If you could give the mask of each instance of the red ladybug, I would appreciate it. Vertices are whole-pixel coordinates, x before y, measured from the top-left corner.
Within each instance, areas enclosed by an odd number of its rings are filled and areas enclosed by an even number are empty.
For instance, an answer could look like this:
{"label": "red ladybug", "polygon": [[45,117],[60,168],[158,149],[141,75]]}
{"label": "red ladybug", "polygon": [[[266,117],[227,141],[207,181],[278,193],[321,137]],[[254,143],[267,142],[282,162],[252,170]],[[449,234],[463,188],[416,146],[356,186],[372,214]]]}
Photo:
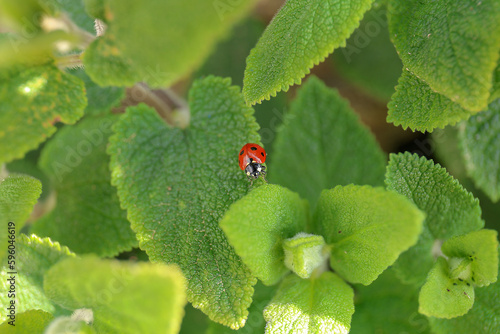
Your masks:
{"label": "red ladybug", "polygon": [[266,153],[264,149],[259,145],[254,143],[247,143],[241,148],[239,155],[239,165],[241,169],[245,172],[247,176],[252,182],[260,176],[267,182],[265,178],[266,172],[266,167],[262,165],[266,159]]}

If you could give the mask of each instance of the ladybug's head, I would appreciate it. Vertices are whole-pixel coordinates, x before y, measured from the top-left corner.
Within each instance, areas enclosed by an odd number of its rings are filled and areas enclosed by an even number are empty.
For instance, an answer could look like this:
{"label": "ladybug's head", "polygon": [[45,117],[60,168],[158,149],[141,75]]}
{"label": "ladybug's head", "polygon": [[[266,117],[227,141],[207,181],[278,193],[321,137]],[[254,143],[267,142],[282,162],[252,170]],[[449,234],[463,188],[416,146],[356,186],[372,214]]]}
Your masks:
{"label": "ladybug's head", "polygon": [[266,167],[259,163],[253,162],[252,160],[245,168],[245,172],[248,177],[253,179],[257,179],[260,175],[265,175],[266,173],[265,171]]}

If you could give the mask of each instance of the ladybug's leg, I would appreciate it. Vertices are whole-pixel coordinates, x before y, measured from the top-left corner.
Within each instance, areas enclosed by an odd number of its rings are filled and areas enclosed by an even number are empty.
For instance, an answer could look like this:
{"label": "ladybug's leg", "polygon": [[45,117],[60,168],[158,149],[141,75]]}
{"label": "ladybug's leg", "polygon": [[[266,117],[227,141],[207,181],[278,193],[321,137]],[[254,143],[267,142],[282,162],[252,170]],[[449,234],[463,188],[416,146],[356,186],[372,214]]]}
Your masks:
{"label": "ladybug's leg", "polygon": [[261,168],[259,174],[263,178],[266,183],[269,183],[265,177],[267,173],[266,170],[266,166],[261,165],[260,168]]}
{"label": "ladybug's leg", "polygon": [[250,187],[252,187],[254,178],[248,174],[246,174],[247,178],[250,182]]}
{"label": "ladybug's leg", "polygon": [[267,174],[265,170],[263,170],[260,174],[266,183],[269,183],[265,176],[267,175],[265,174]]}

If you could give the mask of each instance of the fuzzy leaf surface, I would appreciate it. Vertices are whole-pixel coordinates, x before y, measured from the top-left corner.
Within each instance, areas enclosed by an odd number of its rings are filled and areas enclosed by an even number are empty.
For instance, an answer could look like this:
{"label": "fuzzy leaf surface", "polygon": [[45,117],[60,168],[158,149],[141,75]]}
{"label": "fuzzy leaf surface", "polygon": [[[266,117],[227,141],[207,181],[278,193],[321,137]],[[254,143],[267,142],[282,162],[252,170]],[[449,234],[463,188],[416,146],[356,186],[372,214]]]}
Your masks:
{"label": "fuzzy leaf surface", "polygon": [[477,187],[484,191],[490,197],[492,201],[497,202],[500,198],[500,98],[489,105],[487,110],[472,117],[465,123],[460,126],[459,137],[463,156],[467,173],[474,181]]}
{"label": "fuzzy leaf surface", "polygon": [[448,262],[440,256],[429,273],[426,283],[423,285],[419,295],[419,312],[430,317],[445,318],[449,319],[466,314],[474,304],[474,288],[470,283],[456,279],[451,279],[449,273]]}
{"label": "fuzzy leaf surface", "polygon": [[442,1],[406,1],[390,0],[389,5],[389,27],[393,41],[405,67],[412,73],[428,84],[432,90],[439,92],[466,109],[477,112],[486,108],[492,85],[492,76],[498,60],[500,48],[500,2],[495,0],[477,1],[473,0],[459,1],[450,0]]}
{"label": "fuzzy leaf surface", "polygon": [[275,285],[289,270],[284,264],[285,257],[283,246],[283,241],[292,237],[297,233],[305,230],[309,211],[307,203],[295,193],[283,187],[271,184],[266,184],[255,189],[232,205],[219,223],[226,235],[230,244],[234,247],[236,252],[250,269],[254,275],[267,285]]}
{"label": "fuzzy leaf surface", "polygon": [[483,229],[478,231],[474,231],[467,234],[451,238],[444,242],[441,248],[442,252],[451,259],[460,259],[468,262],[470,273],[470,277],[469,282],[479,287],[486,286],[497,281],[498,267],[499,263],[498,258],[498,239],[497,241],[498,231]]}
{"label": "fuzzy leaf surface", "polygon": [[[17,273],[16,278],[16,312],[21,313],[33,309],[38,309],[46,311],[52,314],[61,310],[58,306],[53,304],[46,296],[43,289],[43,276],[50,267],[62,259],[76,256],[66,247],[61,247],[59,243],[53,242],[48,238],[42,239],[34,235],[28,236],[20,234],[16,241],[16,268]],[[3,311],[10,301],[6,293],[0,294],[0,305]],[[10,287],[9,283],[6,279],[2,279],[0,286],[1,291],[8,291]],[[6,273],[12,271],[6,263],[0,269],[0,274],[4,277],[8,277]],[[4,321],[6,315],[2,310],[0,321]]]}
{"label": "fuzzy leaf surface", "polygon": [[0,227],[3,231],[0,235],[0,260],[3,264],[4,257],[7,253],[9,240],[13,240],[12,238],[19,235],[19,232],[30,215],[42,191],[42,186],[40,181],[30,176],[18,174],[13,174],[0,182]]}
{"label": "fuzzy leaf surface", "polygon": [[116,46],[116,37],[111,31],[107,31],[105,36],[99,36],[89,45],[83,54],[82,61],[85,66],[85,71],[94,82],[101,86],[133,86],[136,82],[145,81],[146,74],[142,73],[138,66],[131,60],[122,53],[124,52]]}
{"label": "fuzzy leaf surface", "polygon": [[41,169],[50,177],[55,188],[57,199],[56,207],[50,212],[38,220],[32,227],[32,232],[42,237],[49,237],[67,246],[77,254],[94,253],[103,256],[113,256],[137,246],[137,240],[126,217],[126,213],[120,206],[116,190],[111,184],[111,177],[109,169],[109,157],[106,153],[108,138],[112,134],[111,126],[118,118],[115,114],[103,117],[86,118],[75,126],[62,128],[51,141],[44,147],[39,162]]}
{"label": "fuzzy leaf surface", "polygon": [[331,272],[324,272],[320,277],[313,279],[302,279],[293,274],[287,276],[279,287],[274,297],[264,311],[264,317],[267,322],[265,334],[317,333],[348,334],[350,327],[351,318],[354,311],[354,293],[351,287],[337,275]]}
{"label": "fuzzy leaf surface", "polygon": [[184,277],[178,267],[173,265],[154,264],[141,262],[135,263],[122,262],[115,260],[103,260],[93,256],[87,256],[82,258],[72,258],[61,261],[52,267],[44,276],[44,289],[47,296],[52,300],[67,309],[91,308],[93,313],[93,325],[98,333],[167,333],[171,334],[178,333],[184,312],[184,306],[186,302]]}
{"label": "fuzzy leaf surface", "polygon": [[446,334],[450,333],[461,334],[467,334],[475,332],[479,329],[485,333],[496,333],[500,332],[500,303],[497,302],[500,300],[500,282],[499,281],[484,288],[475,289],[475,297],[474,305],[470,311],[463,316],[451,319],[433,318],[429,318],[430,325],[434,333],[439,334]]}
{"label": "fuzzy leaf surface", "polygon": [[484,226],[484,222],[481,218],[481,210],[478,200],[470,193],[440,165],[417,155],[406,152],[402,154],[391,154],[386,174],[386,185],[389,190],[393,190],[405,196],[426,214],[423,231],[417,245],[401,255],[400,259],[394,265],[399,277],[405,282],[419,285],[423,283],[434,262],[432,249],[435,239],[445,240],[455,236],[478,230]]}
{"label": "fuzzy leaf surface", "polygon": [[259,143],[258,126],[252,116],[253,110],[246,106],[238,87],[230,86],[230,80],[213,77],[209,77],[194,83],[189,95],[191,123],[185,130],[170,127],[151,109],[143,105],[129,108],[114,127],[115,135],[111,136],[108,151],[111,155],[112,182],[117,187],[121,205],[128,210],[128,216],[142,248],[153,262],[177,263],[188,280],[187,296],[194,306],[201,309],[213,320],[234,328],[242,326],[247,315],[256,280],[229,244],[218,223],[229,206],[248,192],[249,184],[243,172],[239,169],[237,156],[240,149],[247,142]]}
{"label": "fuzzy leaf surface", "polygon": [[445,96],[432,90],[426,83],[408,71],[403,71],[391,100],[388,105],[388,114],[387,121],[396,125],[400,125],[405,129],[409,127],[412,131],[431,132],[436,128],[443,128],[448,125],[453,125],[462,120],[469,118],[474,113],[465,109]]}
{"label": "fuzzy leaf surface", "polygon": [[339,46],[345,46],[345,41],[358,25],[365,12],[369,9],[373,0],[288,0],[276,15],[248,57],[245,71],[243,91],[247,103],[252,104],[259,103],[264,99],[268,100],[279,91],[287,91],[292,84],[300,84],[302,79],[310,70],[315,65],[322,61]]}
{"label": "fuzzy leaf surface", "polygon": [[82,116],[87,102],[85,95],[83,82],[79,79],[63,72],[51,65],[28,67],[19,65],[0,70],[0,163],[7,162],[23,157],[25,153],[35,148],[53,134],[56,130],[55,123],[59,121],[68,124],[73,124]]}
{"label": "fuzzy leaf surface", "polygon": [[415,205],[399,194],[378,187],[347,185],[349,186],[338,186],[333,189],[323,191],[320,198],[314,219],[317,228],[331,247],[330,265],[337,273],[349,282],[367,285],[374,281],[387,267],[393,264],[401,253],[415,244],[422,230],[422,224],[425,216]]}
{"label": "fuzzy leaf surface", "polygon": [[317,77],[310,77],[306,83],[300,88],[297,96],[279,129],[274,147],[274,154],[270,158],[270,180],[294,190],[309,201],[314,208],[322,190],[331,188],[337,185],[358,184],[383,185],[384,172],[386,161],[385,155],[381,150],[374,137],[366,127],[361,124],[359,118],[350,107],[346,100],[340,97],[337,91],[327,88]]}

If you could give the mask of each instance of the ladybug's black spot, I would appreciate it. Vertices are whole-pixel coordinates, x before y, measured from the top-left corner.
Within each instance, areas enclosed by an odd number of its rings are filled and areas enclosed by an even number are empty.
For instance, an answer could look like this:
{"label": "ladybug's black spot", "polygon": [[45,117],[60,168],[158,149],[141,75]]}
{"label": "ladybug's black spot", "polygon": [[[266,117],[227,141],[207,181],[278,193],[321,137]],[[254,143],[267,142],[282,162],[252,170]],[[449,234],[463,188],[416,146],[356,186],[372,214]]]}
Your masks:
{"label": "ladybug's black spot", "polygon": [[249,158],[251,164],[254,160],[253,159],[253,158]]}
{"label": "ladybug's black spot", "polygon": [[240,155],[243,155],[244,154],[244,150],[241,150]]}
{"label": "ladybug's black spot", "polygon": [[262,152],[260,153],[262,157],[264,157],[264,153]]}
{"label": "ladybug's black spot", "polygon": [[256,151],[257,149],[257,147],[253,146],[250,148],[252,151]]}

